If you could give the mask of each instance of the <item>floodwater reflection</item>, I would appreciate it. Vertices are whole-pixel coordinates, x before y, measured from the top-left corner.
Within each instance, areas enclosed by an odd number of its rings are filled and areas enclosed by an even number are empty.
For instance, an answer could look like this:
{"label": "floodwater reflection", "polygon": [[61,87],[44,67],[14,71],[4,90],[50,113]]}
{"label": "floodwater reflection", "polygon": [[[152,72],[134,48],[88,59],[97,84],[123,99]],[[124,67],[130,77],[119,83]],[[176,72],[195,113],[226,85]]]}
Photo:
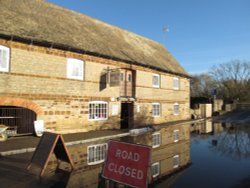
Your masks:
{"label": "floodwater reflection", "polygon": [[[250,141],[250,125],[236,124],[230,124],[214,123],[209,121],[190,126],[191,140],[190,150],[192,166],[185,171],[171,187],[175,188],[180,187],[220,187],[250,187]],[[157,187],[163,187],[163,184],[162,184]]]}
{"label": "floodwater reflection", "polygon": [[[181,171],[186,168],[191,164],[190,159],[190,128],[189,123],[185,125],[174,125],[165,127],[142,134],[135,136],[129,136],[120,138],[119,140],[124,142],[138,144],[147,145],[152,147],[151,153],[151,157],[150,166],[148,172],[148,182],[150,186],[154,186],[158,183],[163,181],[167,178],[172,179],[172,182],[174,182],[176,178],[172,178],[171,174],[177,174]],[[97,164],[88,164],[89,157],[93,157],[88,152],[78,155],[73,155],[73,161],[78,161],[78,162],[74,162],[74,170],[71,172],[59,170],[55,175],[54,179],[58,179],[52,183],[51,187],[121,187],[125,187],[109,180],[106,180],[101,177],[102,167],[103,169],[103,163]],[[70,152],[78,151],[74,153],[79,153],[79,147],[84,151],[88,150],[91,144],[97,145],[97,143],[88,143],[88,145],[76,146],[76,148],[69,148]],[[95,153],[96,157],[100,157],[99,153]],[[49,167],[53,167],[53,163],[52,165]]]}
{"label": "floodwater reflection", "polygon": [[[119,140],[132,143],[148,145],[152,146],[152,154],[148,179],[151,187],[177,188],[182,187],[235,187],[235,188],[244,186],[249,188],[250,184],[250,125],[242,125],[214,123],[208,121],[191,125],[170,126],[157,130],[150,133],[137,136],[128,136]],[[103,164],[95,165],[88,165],[84,162],[77,163],[73,172],[65,172],[61,171],[58,180],[53,183],[51,187],[126,187],[101,178],[101,173]],[[84,156],[87,158],[87,154]]]}
{"label": "floodwater reflection", "polygon": [[216,124],[213,126],[222,126],[224,131],[216,133],[211,143],[211,149],[214,151],[231,158],[234,159],[250,158],[250,126],[239,124]]}
{"label": "floodwater reflection", "polygon": [[233,159],[250,158],[250,125],[242,124],[220,123],[214,123],[210,121],[206,121],[206,122],[199,123],[194,125],[191,125],[191,129],[192,141],[197,143],[198,142],[202,141],[202,140],[211,138],[209,141],[211,150],[225,156]]}

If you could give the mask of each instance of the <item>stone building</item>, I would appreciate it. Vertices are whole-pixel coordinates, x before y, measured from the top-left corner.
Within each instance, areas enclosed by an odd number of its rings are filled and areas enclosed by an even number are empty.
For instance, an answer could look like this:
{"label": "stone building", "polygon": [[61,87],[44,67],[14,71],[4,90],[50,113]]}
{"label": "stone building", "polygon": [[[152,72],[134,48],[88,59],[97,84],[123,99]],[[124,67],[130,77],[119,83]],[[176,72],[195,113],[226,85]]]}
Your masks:
{"label": "stone building", "polygon": [[34,121],[40,120],[47,130],[61,133],[84,132],[103,129],[128,129],[159,124],[172,121],[185,120],[190,118],[189,109],[189,75],[161,44],[133,33],[70,10],[65,9],[41,0],[0,1],[0,123],[15,127],[18,134],[34,133]]}

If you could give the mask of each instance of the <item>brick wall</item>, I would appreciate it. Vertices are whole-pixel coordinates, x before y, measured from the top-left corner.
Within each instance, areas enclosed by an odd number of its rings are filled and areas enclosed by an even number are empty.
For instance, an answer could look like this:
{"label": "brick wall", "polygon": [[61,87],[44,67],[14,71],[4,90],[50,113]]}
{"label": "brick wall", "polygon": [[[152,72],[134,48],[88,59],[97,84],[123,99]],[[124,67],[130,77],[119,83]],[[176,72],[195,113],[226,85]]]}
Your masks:
{"label": "brick wall", "polygon": [[[152,88],[152,80],[153,72],[143,72],[145,71],[137,71],[136,84],[136,98],[138,99],[136,104],[138,105],[152,117],[152,103],[160,103],[161,107],[161,113],[160,117],[150,119],[155,123],[159,123],[179,120],[188,119],[190,118],[189,106],[190,102],[189,95],[190,94],[189,87],[189,79],[184,78],[168,74],[157,72],[154,73],[160,74],[160,88]],[[180,86],[179,90],[173,90],[173,78],[176,77],[180,79]],[[173,105],[177,102],[180,106],[180,111],[179,115],[173,115]]]}
{"label": "brick wall", "polygon": [[[120,87],[107,87],[100,89],[100,75],[107,69],[128,68],[136,71],[136,104],[141,106],[147,110],[150,123],[159,123],[184,119],[189,119],[189,81],[187,78],[179,77],[181,85],[180,90],[173,90],[172,85],[172,79],[176,76],[151,70],[147,68],[126,64],[122,62],[81,54],[49,48],[28,45],[12,41],[8,41],[0,39],[0,44],[9,47],[11,52],[10,63],[10,72],[0,72],[0,105],[8,105],[7,103],[1,102],[7,98],[13,98],[11,105],[18,106],[18,100],[27,100],[39,106],[42,111],[37,118],[44,120],[46,128],[63,133],[100,129],[119,128],[119,116],[111,116],[112,112],[112,105],[117,104],[120,110],[120,103],[117,99],[120,95]],[[88,121],[88,101],[106,101],[109,105],[109,119],[105,121]],[[76,58],[84,61],[84,80],[79,80],[67,79],[67,58]],[[152,118],[152,102],[157,102],[161,104],[161,116],[156,118]],[[152,88],[152,73],[161,74],[161,88]],[[180,103],[180,115],[173,115],[173,103]],[[141,113],[135,114],[137,123]]]}

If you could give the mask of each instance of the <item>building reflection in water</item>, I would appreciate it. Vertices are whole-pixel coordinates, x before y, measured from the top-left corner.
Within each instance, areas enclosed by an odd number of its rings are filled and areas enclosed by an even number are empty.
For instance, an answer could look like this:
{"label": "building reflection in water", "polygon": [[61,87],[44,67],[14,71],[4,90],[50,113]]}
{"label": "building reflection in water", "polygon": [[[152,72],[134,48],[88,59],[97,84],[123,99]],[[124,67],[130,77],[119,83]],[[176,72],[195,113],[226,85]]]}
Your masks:
{"label": "building reflection in water", "polygon": [[213,123],[210,121],[201,121],[201,122],[194,124],[193,123],[190,127],[190,132],[196,134],[209,134],[209,133],[213,134]]}
{"label": "building reflection in water", "polygon": [[[176,177],[177,176],[171,176],[171,174],[177,174],[188,166],[190,165],[190,125],[188,124],[186,125],[174,125],[169,126],[143,134],[136,136],[129,136],[120,138],[120,140],[124,142],[140,144],[147,145],[152,147],[151,166],[149,170],[148,176],[149,182],[153,185],[162,180],[167,178],[169,183],[174,182]],[[69,153],[73,153],[72,157],[74,162],[75,169],[71,172],[60,170],[58,170],[54,178],[57,180],[52,183],[51,187],[106,187],[126,187],[115,183],[101,178],[101,174],[103,163],[90,163],[89,148],[93,146],[97,146],[108,142],[108,140],[105,141],[83,144],[69,147]],[[53,161],[49,165],[52,172],[56,162]],[[64,169],[68,169],[67,164],[65,164]],[[100,152],[98,155],[100,156]]]}
{"label": "building reflection in water", "polygon": [[[216,123],[212,123],[210,120],[192,125],[181,125],[169,126],[143,134],[136,136],[129,136],[120,138],[119,140],[125,142],[152,146],[151,166],[149,173],[149,181],[153,187],[170,187],[175,184],[182,173],[191,164],[190,153],[190,142],[202,142],[202,140],[207,141],[209,148],[207,149],[233,159],[246,158],[250,158],[250,127],[245,125],[239,125]],[[71,168],[66,164],[63,167],[66,171],[58,171],[54,177],[49,179],[51,187],[121,187],[125,187],[101,178],[101,174],[103,166],[103,162],[105,157],[103,150],[107,149],[106,144],[109,140],[101,140],[99,141],[91,142],[68,147],[69,151],[74,162],[75,169],[70,173],[66,170]],[[49,167],[53,173],[55,169],[56,161],[51,160]],[[190,140],[190,134],[191,133],[192,137]]]}

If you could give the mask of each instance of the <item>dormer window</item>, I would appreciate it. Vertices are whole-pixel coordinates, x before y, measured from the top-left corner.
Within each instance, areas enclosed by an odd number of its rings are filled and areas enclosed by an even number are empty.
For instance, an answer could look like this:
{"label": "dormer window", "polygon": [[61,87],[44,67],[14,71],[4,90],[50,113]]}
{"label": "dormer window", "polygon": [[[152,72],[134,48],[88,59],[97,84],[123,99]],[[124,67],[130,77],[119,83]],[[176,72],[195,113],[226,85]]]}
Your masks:
{"label": "dormer window", "polygon": [[10,62],[9,64],[10,56],[10,49],[8,47],[2,46],[0,44],[0,71],[5,72],[9,72],[9,66]]}

